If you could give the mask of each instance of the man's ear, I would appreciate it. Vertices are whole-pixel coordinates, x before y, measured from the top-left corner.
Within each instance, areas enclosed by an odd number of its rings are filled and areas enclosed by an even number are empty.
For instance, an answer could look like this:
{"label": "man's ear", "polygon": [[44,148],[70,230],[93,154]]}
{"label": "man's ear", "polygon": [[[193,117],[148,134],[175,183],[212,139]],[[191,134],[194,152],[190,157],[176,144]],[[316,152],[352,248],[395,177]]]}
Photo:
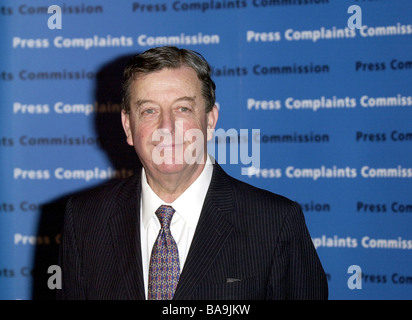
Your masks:
{"label": "man's ear", "polygon": [[133,138],[130,123],[130,113],[126,113],[123,109],[121,112],[121,119],[123,128],[126,135],[126,139],[127,143],[131,146],[133,146]]}
{"label": "man's ear", "polygon": [[214,130],[216,126],[218,118],[218,110],[216,104],[212,109],[207,115],[207,122],[208,120],[207,129],[207,140],[210,141],[213,137]]}

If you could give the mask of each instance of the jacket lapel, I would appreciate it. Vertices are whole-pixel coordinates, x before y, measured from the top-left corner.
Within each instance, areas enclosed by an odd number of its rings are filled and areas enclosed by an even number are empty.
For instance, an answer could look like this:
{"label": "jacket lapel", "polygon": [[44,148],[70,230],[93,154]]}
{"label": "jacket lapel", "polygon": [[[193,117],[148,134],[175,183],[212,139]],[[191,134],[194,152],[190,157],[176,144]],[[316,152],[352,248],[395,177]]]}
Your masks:
{"label": "jacket lapel", "polygon": [[117,206],[117,210],[113,212],[109,224],[115,253],[118,263],[118,270],[119,274],[123,275],[123,284],[128,294],[126,298],[134,300],[139,299],[145,299],[141,252],[140,229],[140,193],[141,195],[140,172],[128,179],[119,192],[116,200]]}
{"label": "jacket lapel", "polygon": [[190,299],[203,277],[211,266],[216,258],[218,252],[224,245],[233,228],[232,224],[227,217],[234,209],[232,191],[229,180],[226,174],[218,164],[215,164],[211,182],[202,210],[196,230],[175,294],[174,299]]}

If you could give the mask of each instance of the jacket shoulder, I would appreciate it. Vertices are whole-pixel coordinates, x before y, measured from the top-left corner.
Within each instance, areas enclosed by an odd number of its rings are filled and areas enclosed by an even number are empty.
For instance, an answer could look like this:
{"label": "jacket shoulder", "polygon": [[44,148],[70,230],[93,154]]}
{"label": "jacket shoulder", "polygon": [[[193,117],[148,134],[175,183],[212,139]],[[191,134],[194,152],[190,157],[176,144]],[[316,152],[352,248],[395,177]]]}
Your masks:
{"label": "jacket shoulder", "polygon": [[91,225],[102,219],[109,218],[110,214],[120,208],[126,203],[131,200],[136,200],[140,185],[140,175],[134,175],[127,178],[111,181],[99,186],[71,195],[68,199],[66,206],[66,211],[65,215],[66,219],[71,218],[81,224]]}
{"label": "jacket shoulder", "polygon": [[131,189],[134,189],[137,193],[138,179],[140,183],[138,175],[134,175],[127,178],[110,181],[98,186],[74,194],[70,197],[70,201],[74,204],[80,204],[83,206],[87,204],[92,205],[104,205],[105,203],[114,201],[118,199],[120,200],[131,196]]}
{"label": "jacket shoulder", "polygon": [[296,202],[284,196],[252,185],[248,183],[244,182],[232,177],[228,176],[228,178],[231,182],[235,200],[235,203],[242,204],[247,203],[254,207],[258,205],[262,205],[280,207],[287,208],[299,206]]}

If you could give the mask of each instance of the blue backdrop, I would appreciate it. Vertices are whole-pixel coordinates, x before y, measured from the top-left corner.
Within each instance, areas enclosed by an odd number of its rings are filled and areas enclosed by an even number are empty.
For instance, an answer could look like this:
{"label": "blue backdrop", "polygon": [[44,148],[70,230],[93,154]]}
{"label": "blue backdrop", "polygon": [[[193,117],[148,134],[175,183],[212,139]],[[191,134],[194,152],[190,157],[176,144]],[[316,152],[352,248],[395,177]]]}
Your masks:
{"label": "blue backdrop", "polygon": [[[123,67],[130,56],[157,45],[174,45],[199,51],[210,62],[217,87],[217,101],[220,111],[218,127],[225,131],[234,128],[239,135],[240,146],[260,143],[260,168],[252,163],[223,164],[224,170],[239,179],[295,200],[301,204],[313,240],[328,277],[331,299],[412,299],[412,2],[408,0],[353,1],[345,0],[275,0],[92,1],[39,1],[5,0],[0,7],[1,48],[0,53],[0,157],[1,161],[0,226],[0,299],[51,299],[55,292],[47,288],[48,266],[56,264],[65,199],[72,194],[102,183],[108,179],[126,177],[135,171],[136,156],[125,140],[120,121],[119,90]],[[350,5],[358,5],[362,11],[353,30],[348,27]],[[353,265],[359,266],[363,276],[354,281],[347,269]],[[61,8],[61,21],[46,10],[53,4]],[[62,29],[54,28],[60,21]]]}

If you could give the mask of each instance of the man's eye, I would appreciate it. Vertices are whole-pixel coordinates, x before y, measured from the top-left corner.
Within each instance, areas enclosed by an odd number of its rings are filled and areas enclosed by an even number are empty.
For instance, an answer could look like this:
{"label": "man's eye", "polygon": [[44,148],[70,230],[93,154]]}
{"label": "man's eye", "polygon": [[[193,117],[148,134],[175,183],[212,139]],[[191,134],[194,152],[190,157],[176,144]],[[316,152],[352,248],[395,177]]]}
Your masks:
{"label": "man's eye", "polygon": [[153,114],[154,112],[154,110],[152,109],[147,109],[143,111],[143,114]]}
{"label": "man's eye", "polygon": [[181,107],[179,108],[181,112],[187,112],[191,110],[187,107]]}

